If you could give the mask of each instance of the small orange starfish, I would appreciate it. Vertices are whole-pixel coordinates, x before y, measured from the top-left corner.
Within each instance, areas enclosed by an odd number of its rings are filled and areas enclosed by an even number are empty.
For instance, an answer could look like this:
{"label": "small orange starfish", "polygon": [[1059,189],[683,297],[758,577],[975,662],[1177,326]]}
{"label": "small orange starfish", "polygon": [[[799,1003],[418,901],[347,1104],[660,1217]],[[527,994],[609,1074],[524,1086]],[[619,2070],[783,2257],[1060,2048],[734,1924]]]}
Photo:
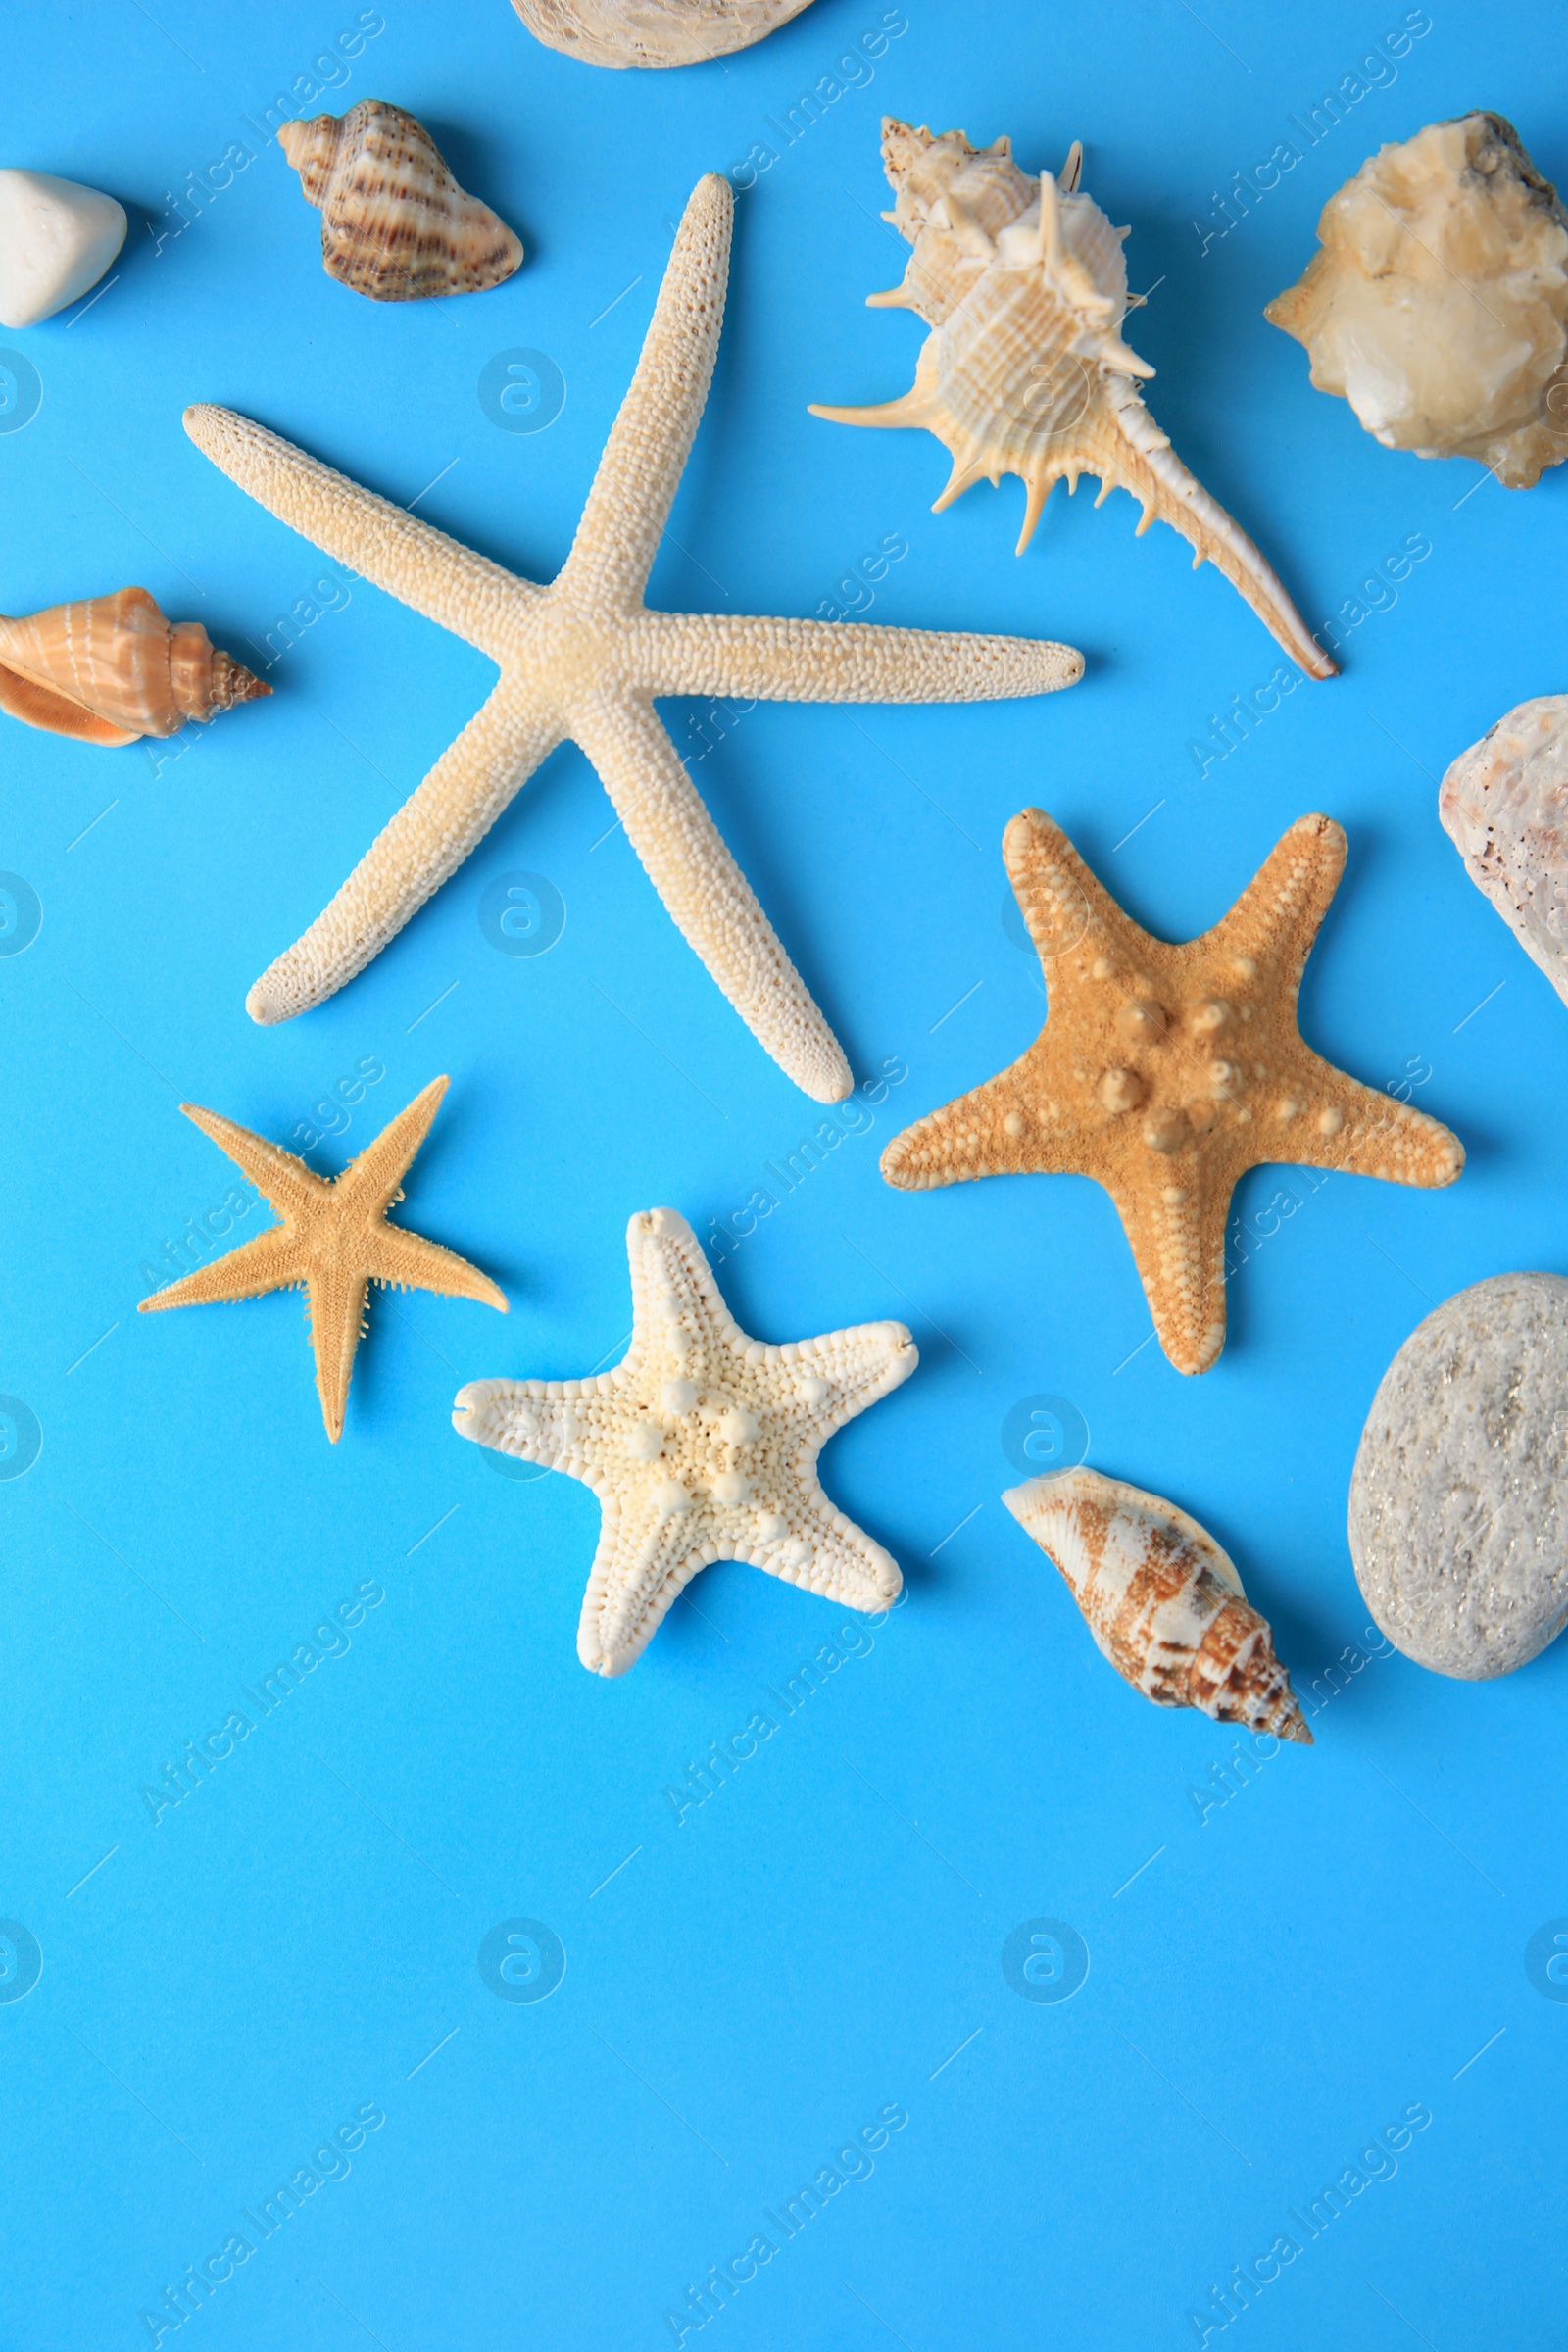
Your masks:
{"label": "small orange starfish", "polygon": [[222,1115],[186,1102],[179,1106],[256,1185],[283,1221],[216,1261],[142,1300],[138,1311],[254,1298],[281,1289],[306,1288],[318,1393],[328,1437],[335,1445],[341,1433],[355,1353],[365,1329],[368,1285],[372,1282],[472,1298],[508,1312],[508,1300],[494,1283],[457,1254],[408,1230],[386,1223],[387,1208],[403,1199],[400,1182],[423,1141],[450,1082],[444,1075],[431,1082],[334,1181],[318,1175],[293,1154]]}
{"label": "small orange starfish", "polygon": [[1221,923],[1195,941],[1167,945],[1140,929],[1102,887],[1050,815],[1028,808],[1010,821],[1003,840],[1007,870],[1047,976],[1051,1013],[1038,1038],[1011,1067],[895,1137],[881,1158],[889,1182],[911,1190],[999,1173],[1087,1173],[1110,1192],[1128,1236],[1163,1349],[1180,1372],[1203,1372],[1218,1358],[1225,1337],[1224,1234],[1233,1188],[1250,1167],[1283,1160],[1433,1188],[1452,1182],[1464,1164],[1463,1149],[1447,1128],[1352,1079],[1312,1052],[1299,1035],[1296,1001],[1306,957],[1343,871],[1347,837],[1335,821],[1317,813],[1297,820]]}

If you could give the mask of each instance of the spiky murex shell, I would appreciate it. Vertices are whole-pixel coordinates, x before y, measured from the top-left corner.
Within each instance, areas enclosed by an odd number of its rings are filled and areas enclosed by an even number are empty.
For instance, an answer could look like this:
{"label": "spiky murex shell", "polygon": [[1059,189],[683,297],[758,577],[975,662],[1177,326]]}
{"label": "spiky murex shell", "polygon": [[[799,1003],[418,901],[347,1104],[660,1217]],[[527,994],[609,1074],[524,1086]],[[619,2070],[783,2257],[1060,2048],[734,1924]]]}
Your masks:
{"label": "spiky murex shell", "polygon": [[1288,652],[1312,676],[1335,672],[1258,549],[1181,463],[1142,401],[1137,381],[1155,372],[1122,340],[1121,325],[1130,303],[1120,231],[1077,185],[1081,150],[1074,146],[1061,174],[1031,177],[1014,164],[1007,138],[977,150],[960,130],[933,135],[888,117],[883,123],[883,155],[896,204],[885,217],[914,248],[901,285],[868,298],[872,306],[909,308],[930,326],[910,390],[899,400],[858,409],[813,404],[812,413],[839,422],[928,428],[953,455],[953,472],[934,508],[940,512],[976,481],[1017,474],[1028,491],[1018,553],[1027,546],[1054,482],[1089,471],[1102,481],[1100,504],[1113,487],[1124,487],[1141,501],[1140,533],[1157,516],[1172,525],[1236,586]]}

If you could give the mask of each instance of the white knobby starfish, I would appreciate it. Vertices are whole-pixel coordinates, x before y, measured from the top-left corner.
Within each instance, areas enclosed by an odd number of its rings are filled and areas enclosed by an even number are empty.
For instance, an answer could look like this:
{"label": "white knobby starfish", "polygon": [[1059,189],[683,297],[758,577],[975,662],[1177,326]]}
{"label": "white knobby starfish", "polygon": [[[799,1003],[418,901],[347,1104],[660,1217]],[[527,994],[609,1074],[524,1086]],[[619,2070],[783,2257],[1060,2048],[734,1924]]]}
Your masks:
{"label": "white knobby starfish", "polygon": [[633,1664],[687,1583],[714,1559],[739,1559],[858,1610],[885,1608],[901,1590],[901,1572],[889,1554],[834,1507],[818,1484],[819,1448],[835,1431],[906,1379],[919,1359],[908,1329],[897,1322],[875,1322],[782,1346],[752,1340],[729,1316],[696,1238],[679,1213],[664,1207],[636,1214],[627,1229],[635,1321],[628,1353],[612,1371],[577,1381],[486,1379],[466,1385],[455,1399],[454,1425],[466,1438],[580,1479],[601,1495],[602,1530],[578,1627],[578,1654],[589,1670],[616,1676]]}
{"label": "white knobby starfish", "polygon": [[652,612],[642,597],[708,392],[723,314],[733,201],[727,180],[708,174],[687,205],[634,377],[605,449],[565,564],[549,589],[511,573],[228,410],[198,404],[185,412],[185,429],[201,449],[263,506],[329,555],[491,657],[502,673],[487,702],[387,826],[320,917],[253,986],[246,1004],[257,1022],[278,1022],[323,1001],[368,964],[473,850],[540,762],[564,739],[575,740],[597,769],[634,848],[677,925],[768,1053],[811,1097],[829,1102],[851,1092],[851,1072],[835,1037],[796,972],[698,796],[653,705],[657,695],[818,701],[958,701],[1040,694],[1074,683],[1083,658],[1070,647],[1036,640],[763,617]]}

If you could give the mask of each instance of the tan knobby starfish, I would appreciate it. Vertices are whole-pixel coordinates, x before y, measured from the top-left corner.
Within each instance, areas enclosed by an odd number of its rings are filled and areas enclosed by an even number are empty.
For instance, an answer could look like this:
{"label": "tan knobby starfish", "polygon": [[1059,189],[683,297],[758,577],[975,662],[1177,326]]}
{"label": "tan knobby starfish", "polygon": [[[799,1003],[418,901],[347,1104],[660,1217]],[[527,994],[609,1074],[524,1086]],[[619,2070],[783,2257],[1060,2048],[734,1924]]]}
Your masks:
{"label": "tan knobby starfish", "polygon": [[579,1623],[578,1654],[588,1669],[612,1677],[632,1665],[689,1580],[713,1560],[737,1558],[858,1610],[886,1607],[902,1589],[900,1569],[885,1550],[833,1507],[816,1479],[818,1451],[834,1432],[908,1377],[918,1359],[910,1333],[896,1321],[867,1324],[779,1347],[749,1338],[731,1319],[691,1228],[677,1212],[663,1207],[634,1215],[627,1230],[635,1320],[628,1353],[611,1372],[574,1381],[483,1379],[460,1391],[452,1420],[461,1434],[508,1454],[573,1475],[601,1495],[602,1530]]}
{"label": "tan knobby starfish", "polygon": [[140,1311],[255,1298],[279,1289],[306,1288],[318,1388],[328,1437],[335,1444],[341,1433],[355,1353],[366,1325],[367,1293],[369,1282],[467,1298],[508,1311],[508,1300],[494,1283],[457,1254],[386,1219],[387,1208],[403,1199],[400,1182],[423,1141],[450,1082],[444,1075],[431,1082],[334,1181],[318,1175],[293,1154],[220,1114],[187,1103],[179,1106],[249,1177],[284,1221],[140,1302]]}
{"label": "tan knobby starfish", "polygon": [[1298,1027],[1297,998],[1303,965],[1344,868],[1346,835],[1327,815],[1305,815],[1291,827],[1223,920],[1197,940],[1171,945],[1146,934],[1109,897],[1049,814],[1028,808],[1010,821],[1003,841],[1009,875],[1049,982],[1050,1017],[1036,1040],[1010,1068],[906,1130],[885,1149],[880,1166],[890,1183],[911,1190],[1004,1172],[1087,1173],[1106,1188],[1121,1215],[1164,1351],[1180,1372],[1203,1372],[1218,1358],[1225,1335],[1224,1234],[1233,1186],[1251,1166],[1283,1160],[1433,1188],[1453,1182],[1464,1162],[1463,1148],[1446,1127],[1344,1074],[1306,1047]]}
{"label": "tan knobby starfish", "polygon": [[548,589],[509,572],[229,411],[202,405],[185,412],[185,429],[201,449],[259,502],[328,554],[487,654],[502,671],[489,700],[385,829],[321,916],[254,985],[246,1004],[256,1021],[277,1022],[319,1003],[365,967],[470,853],[551,749],[570,737],[591,760],[669,913],[766,1051],[811,1096],[826,1102],[846,1097],[853,1081],[843,1054],[712,823],[653,707],[657,696],[686,695],[833,702],[960,701],[1044,693],[1075,682],[1084,664],[1074,649],[1043,641],[776,618],[650,612],[642,597],[708,392],[723,314],[733,201],[727,180],[708,174],[688,203],[634,376],[604,452],[564,567]]}

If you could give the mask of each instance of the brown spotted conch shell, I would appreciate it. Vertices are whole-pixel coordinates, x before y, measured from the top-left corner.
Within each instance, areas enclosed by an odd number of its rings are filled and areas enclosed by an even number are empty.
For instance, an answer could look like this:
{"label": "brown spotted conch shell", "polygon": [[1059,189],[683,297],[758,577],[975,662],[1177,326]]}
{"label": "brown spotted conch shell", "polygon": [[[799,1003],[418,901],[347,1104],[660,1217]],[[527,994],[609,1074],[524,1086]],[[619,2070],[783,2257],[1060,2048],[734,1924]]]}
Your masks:
{"label": "brown spotted conch shell", "polygon": [[364,100],[338,119],[328,115],[284,122],[277,136],[310,203],[321,212],[322,268],[337,280],[377,301],[400,301],[485,290],[511,277],[524,258],[520,240],[489,208],[461,188],[421,124],[404,110],[379,100]]}
{"label": "brown spotted conch shell", "polygon": [[1121,1675],[1157,1705],[1195,1707],[1217,1721],[1243,1724],[1253,1732],[1309,1744],[1313,1741],[1264,1620],[1246,1600],[1237,1571],[1226,1553],[1195,1520],[1170,1502],[1086,1467],[1043,1476],[1004,1494],[1004,1502],[1062,1574],[1102,1651]]}
{"label": "brown spotted conch shell", "polygon": [[512,0],[519,18],[541,43],[581,61],[608,68],[662,68],[692,64],[735,53],[758,42],[801,13],[810,0]]}
{"label": "brown spotted conch shell", "polygon": [[125,746],[145,736],[168,737],[192,717],[204,722],[238,702],[271,694],[271,689],[213,645],[202,623],[169,621],[145,588],[128,587],[106,597],[67,603],[22,618],[0,617],[0,710],[38,728],[107,747]]}
{"label": "brown spotted conch shell", "polygon": [[1059,177],[1027,175],[1014,165],[1006,136],[979,151],[956,129],[938,136],[886,117],[882,126],[886,175],[897,197],[888,219],[914,249],[901,285],[868,298],[871,305],[913,309],[930,326],[910,390],[898,400],[864,408],[813,406],[811,414],[846,423],[928,428],[948,447],[955,464],[937,512],[976,481],[1016,474],[1028,491],[1018,553],[1028,544],[1054,482],[1090,472],[1102,483],[1098,504],[1119,486],[1143,504],[1139,534],[1156,517],[1176,529],[1236,587],[1290,656],[1313,678],[1333,676],[1337,666],[1314,641],[1281,582],[1252,542],[1181,463],[1142,401],[1136,382],[1155,372],[1120,339],[1129,298],[1120,231],[1078,186],[1082,149],[1075,143]]}

